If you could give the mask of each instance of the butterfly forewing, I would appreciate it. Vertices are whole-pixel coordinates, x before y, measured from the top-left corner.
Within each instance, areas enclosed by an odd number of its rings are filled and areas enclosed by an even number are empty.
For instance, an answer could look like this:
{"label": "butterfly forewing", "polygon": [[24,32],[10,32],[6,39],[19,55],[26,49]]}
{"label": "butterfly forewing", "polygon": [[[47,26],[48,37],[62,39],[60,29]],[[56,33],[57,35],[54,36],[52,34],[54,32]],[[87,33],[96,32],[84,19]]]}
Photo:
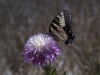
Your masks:
{"label": "butterfly forewing", "polygon": [[51,23],[49,30],[49,32],[55,37],[53,38],[60,39],[65,42],[69,40],[70,39],[69,32],[71,32],[71,19],[72,19],[71,15],[68,15],[68,11],[64,10],[65,11],[60,12],[53,20]]}
{"label": "butterfly forewing", "polygon": [[[52,34],[57,36],[56,39],[57,37],[64,41],[66,41],[68,39],[68,35],[67,37],[66,33],[64,29],[65,25],[65,14],[64,16],[65,12],[64,10],[63,12],[59,13],[54,19],[51,23],[49,31],[51,32],[49,33],[53,33]],[[67,11],[66,12],[67,14]]]}

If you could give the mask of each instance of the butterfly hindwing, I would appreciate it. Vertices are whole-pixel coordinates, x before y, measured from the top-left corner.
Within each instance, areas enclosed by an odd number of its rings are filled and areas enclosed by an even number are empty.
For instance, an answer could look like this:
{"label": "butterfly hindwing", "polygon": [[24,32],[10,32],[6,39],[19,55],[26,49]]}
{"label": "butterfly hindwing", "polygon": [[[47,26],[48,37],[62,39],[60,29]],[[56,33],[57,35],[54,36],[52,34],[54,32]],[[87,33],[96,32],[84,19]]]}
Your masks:
{"label": "butterfly hindwing", "polygon": [[[57,40],[60,39],[65,42],[66,44],[68,44],[68,40],[70,44],[72,41],[70,39],[71,39],[72,35],[69,35],[73,33],[71,29],[71,22],[73,21],[71,20],[72,18],[71,15],[68,15],[68,11],[65,10],[61,12],[53,20],[51,23],[50,27],[49,27],[49,32],[50,32],[50,34],[52,34],[54,36],[54,38],[56,38]],[[70,40],[70,41],[69,40]]]}

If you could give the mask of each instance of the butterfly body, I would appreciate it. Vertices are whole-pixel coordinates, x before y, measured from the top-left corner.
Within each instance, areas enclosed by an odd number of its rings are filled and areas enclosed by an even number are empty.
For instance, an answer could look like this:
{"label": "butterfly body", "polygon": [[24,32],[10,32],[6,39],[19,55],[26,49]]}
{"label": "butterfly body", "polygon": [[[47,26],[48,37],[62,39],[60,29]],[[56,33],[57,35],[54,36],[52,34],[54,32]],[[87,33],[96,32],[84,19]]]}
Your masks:
{"label": "butterfly body", "polygon": [[75,35],[72,30],[72,25],[71,27],[72,23],[72,16],[68,14],[68,12],[69,11],[65,10],[61,12],[53,19],[53,22],[52,20],[51,24],[49,28],[49,32],[52,36],[53,35],[54,38],[58,40],[60,39],[64,42],[66,43],[64,44],[71,44],[73,40],[75,37]]}

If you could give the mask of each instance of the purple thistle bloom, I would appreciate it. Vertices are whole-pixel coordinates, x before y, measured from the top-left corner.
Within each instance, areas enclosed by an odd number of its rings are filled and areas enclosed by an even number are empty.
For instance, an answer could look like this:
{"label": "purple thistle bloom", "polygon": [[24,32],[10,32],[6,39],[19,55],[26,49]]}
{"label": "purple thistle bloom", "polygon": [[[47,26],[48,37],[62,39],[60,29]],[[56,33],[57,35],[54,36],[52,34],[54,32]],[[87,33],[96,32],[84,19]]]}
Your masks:
{"label": "purple thistle bloom", "polygon": [[31,36],[28,40],[24,48],[24,50],[22,54],[25,56],[25,62],[31,63],[29,62],[32,61],[34,65],[40,65],[45,66],[49,60],[50,62],[50,63],[55,60],[57,55],[61,54],[61,50],[57,43],[56,43],[52,37],[46,34],[38,34]]}

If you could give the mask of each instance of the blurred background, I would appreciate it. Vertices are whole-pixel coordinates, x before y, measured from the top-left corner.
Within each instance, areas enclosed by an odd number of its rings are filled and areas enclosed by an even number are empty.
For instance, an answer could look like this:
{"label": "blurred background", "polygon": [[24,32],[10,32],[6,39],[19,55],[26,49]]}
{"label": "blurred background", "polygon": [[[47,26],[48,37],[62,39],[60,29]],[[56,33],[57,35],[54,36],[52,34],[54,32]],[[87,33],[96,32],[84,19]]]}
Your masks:
{"label": "blurred background", "polygon": [[54,65],[57,69],[58,75],[63,75],[61,74],[65,71],[67,71],[67,74],[65,75],[97,75],[98,72],[100,72],[99,66],[100,62],[100,0],[0,0],[0,75],[39,75],[43,74],[43,70],[38,66],[34,67],[32,63],[30,64],[24,63],[23,57],[21,54],[24,48],[24,46],[28,38],[33,35],[39,33],[47,33],[51,22],[56,15],[61,11],[64,10],[68,10],[69,14],[72,14],[73,18],[71,19],[73,20],[72,24],[72,28],[75,33],[76,37],[76,38],[69,47],[67,44],[66,46],[62,41],[58,43],[62,48],[62,52],[63,52],[58,58],[56,61],[54,61],[52,65]]}

